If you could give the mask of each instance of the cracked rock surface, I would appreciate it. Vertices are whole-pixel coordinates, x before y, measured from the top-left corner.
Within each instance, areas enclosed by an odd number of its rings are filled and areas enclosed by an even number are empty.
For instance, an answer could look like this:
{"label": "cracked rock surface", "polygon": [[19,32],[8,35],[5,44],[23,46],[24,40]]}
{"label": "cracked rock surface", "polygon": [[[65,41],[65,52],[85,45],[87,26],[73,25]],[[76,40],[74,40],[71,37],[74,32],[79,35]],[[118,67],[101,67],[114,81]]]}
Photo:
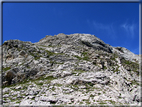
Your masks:
{"label": "cracked rock surface", "polygon": [[23,106],[34,105],[38,106],[65,105],[95,105],[93,106],[102,105],[131,105],[135,106],[140,105],[142,100],[140,92],[141,92],[141,85],[140,76],[141,74],[139,68],[140,60],[138,55],[136,55],[123,47],[113,47],[105,43],[94,35],[86,34],[73,34],[67,35],[62,33],[57,35],[51,36],[47,35],[47,36],[36,43],[26,42],[18,40],[9,40],[4,42],[2,46],[3,58],[2,68],[2,72],[3,98],[3,104],[6,105]]}

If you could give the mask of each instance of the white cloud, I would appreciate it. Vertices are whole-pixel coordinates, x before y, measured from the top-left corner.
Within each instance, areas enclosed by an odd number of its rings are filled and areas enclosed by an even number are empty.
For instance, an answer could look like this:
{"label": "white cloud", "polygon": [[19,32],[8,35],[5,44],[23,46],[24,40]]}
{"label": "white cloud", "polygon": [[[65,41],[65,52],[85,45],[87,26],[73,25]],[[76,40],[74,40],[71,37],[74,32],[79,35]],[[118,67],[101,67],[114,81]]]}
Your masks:
{"label": "white cloud", "polygon": [[131,37],[132,38],[133,38],[135,34],[135,30],[136,28],[135,24],[131,24],[125,23],[121,25],[122,29],[123,27],[124,29],[127,34],[127,36]]}
{"label": "white cloud", "polygon": [[87,20],[88,25],[91,27],[93,26],[93,28],[97,31],[101,32],[105,32],[106,34],[107,35],[113,39],[117,38],[116,37],[115,27],[113,23],[109,24],[97,23],[99,22]]}
{"label": "white cloud", "polygon": [[96,29],[107,30],[111,29],[110,28],[110,26],[102,24],[103,23],[98,23],[94,21],[93,20],[93,24]]}
{"label": "white cloud", "polygon": [[122,35],[126,36],[126,38],[134,39],[134,38],[137,33],[137,24],[135,23],[128,23],[128,22],[117,24],[119,23],[115,22],[113,24],[113,22],[109,24],[100,23],[96,21],[87,20],[88,25],[89,25],[91,28],[92,26],[95,31],[96,33],[96,31],[103,32],[108,36],[112,38],[111,39],[115,40],[119,37],[118,36]]}

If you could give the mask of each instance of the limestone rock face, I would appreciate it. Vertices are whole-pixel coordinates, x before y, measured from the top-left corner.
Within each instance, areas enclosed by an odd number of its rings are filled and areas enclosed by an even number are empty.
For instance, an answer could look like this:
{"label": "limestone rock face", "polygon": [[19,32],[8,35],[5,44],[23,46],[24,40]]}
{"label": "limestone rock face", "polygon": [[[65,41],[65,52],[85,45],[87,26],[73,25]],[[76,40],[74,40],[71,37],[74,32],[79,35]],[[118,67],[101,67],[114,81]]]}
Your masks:
{"label": "limestone rock face", "polygon": [[141,73],[139,69],[140,60],[138,55],[136,55],[123,47],[113,47],[105,43],[101,40],[95,36],[90,34],[72,34],[68,35],[62,33],[52,36],[48,35],[36,43],[26,42],[18,40],[9,40],[4,42],[2,46],[3,58],[2,70],[3,100],[3,105],[23,105],[27,106],[32,105],[46,106],[57,105],[96,105],[131,105],[136,106],[141,104],[142,99],[140,94],[141,88],[141,84],[140,77]]}

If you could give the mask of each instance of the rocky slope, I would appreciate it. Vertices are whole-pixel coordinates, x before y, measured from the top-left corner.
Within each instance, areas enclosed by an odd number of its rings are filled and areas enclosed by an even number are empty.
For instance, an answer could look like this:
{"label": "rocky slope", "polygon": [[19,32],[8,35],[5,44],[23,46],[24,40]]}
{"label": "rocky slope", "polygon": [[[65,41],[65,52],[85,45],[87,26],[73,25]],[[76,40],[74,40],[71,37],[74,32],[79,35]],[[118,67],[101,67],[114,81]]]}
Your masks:
{"label": "rocky slope", "polygon": [[48,35],[37,43],[25,42],[18,40],[9,40],[4,42],[2,46],[3,56],[2,72],[3,96],[3,104],[6,105],[140,105],[142,100],[140,95],[141,85],[140,78],[139,65],[140,61],[138,55],[134,54],[125,48],[121,47],[113,47],[105,43],[94,35],[86,34],[76,34],[66,35],[61,33],[57,35],[52,36]]}

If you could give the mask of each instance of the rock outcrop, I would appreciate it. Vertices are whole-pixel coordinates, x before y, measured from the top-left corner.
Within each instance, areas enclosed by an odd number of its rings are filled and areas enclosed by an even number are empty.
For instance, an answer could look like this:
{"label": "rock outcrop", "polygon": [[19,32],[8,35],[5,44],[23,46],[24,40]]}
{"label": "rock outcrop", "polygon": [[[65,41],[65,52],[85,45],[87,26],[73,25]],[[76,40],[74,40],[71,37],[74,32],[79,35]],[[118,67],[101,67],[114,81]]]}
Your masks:
{"label": "rock outcrop", "polygon": [[62,33],[57,35],[52,36],[48,35],[37,43],[25,42],[18,40],[9,40],[4,42],[2,46],[3,58],[2,70],[3,100],[3,104],[6,105],[41,105],[39,106],[46,105],[96,105],[140,105],[142,100],[140,93],[141,89],[141,84],[140,77],[141,73],[139,69],[140,61],[139,56],[131,52],[123,47],[113,47],[105,43],[94,35],[86,34],[76,34],[66,35]]}

